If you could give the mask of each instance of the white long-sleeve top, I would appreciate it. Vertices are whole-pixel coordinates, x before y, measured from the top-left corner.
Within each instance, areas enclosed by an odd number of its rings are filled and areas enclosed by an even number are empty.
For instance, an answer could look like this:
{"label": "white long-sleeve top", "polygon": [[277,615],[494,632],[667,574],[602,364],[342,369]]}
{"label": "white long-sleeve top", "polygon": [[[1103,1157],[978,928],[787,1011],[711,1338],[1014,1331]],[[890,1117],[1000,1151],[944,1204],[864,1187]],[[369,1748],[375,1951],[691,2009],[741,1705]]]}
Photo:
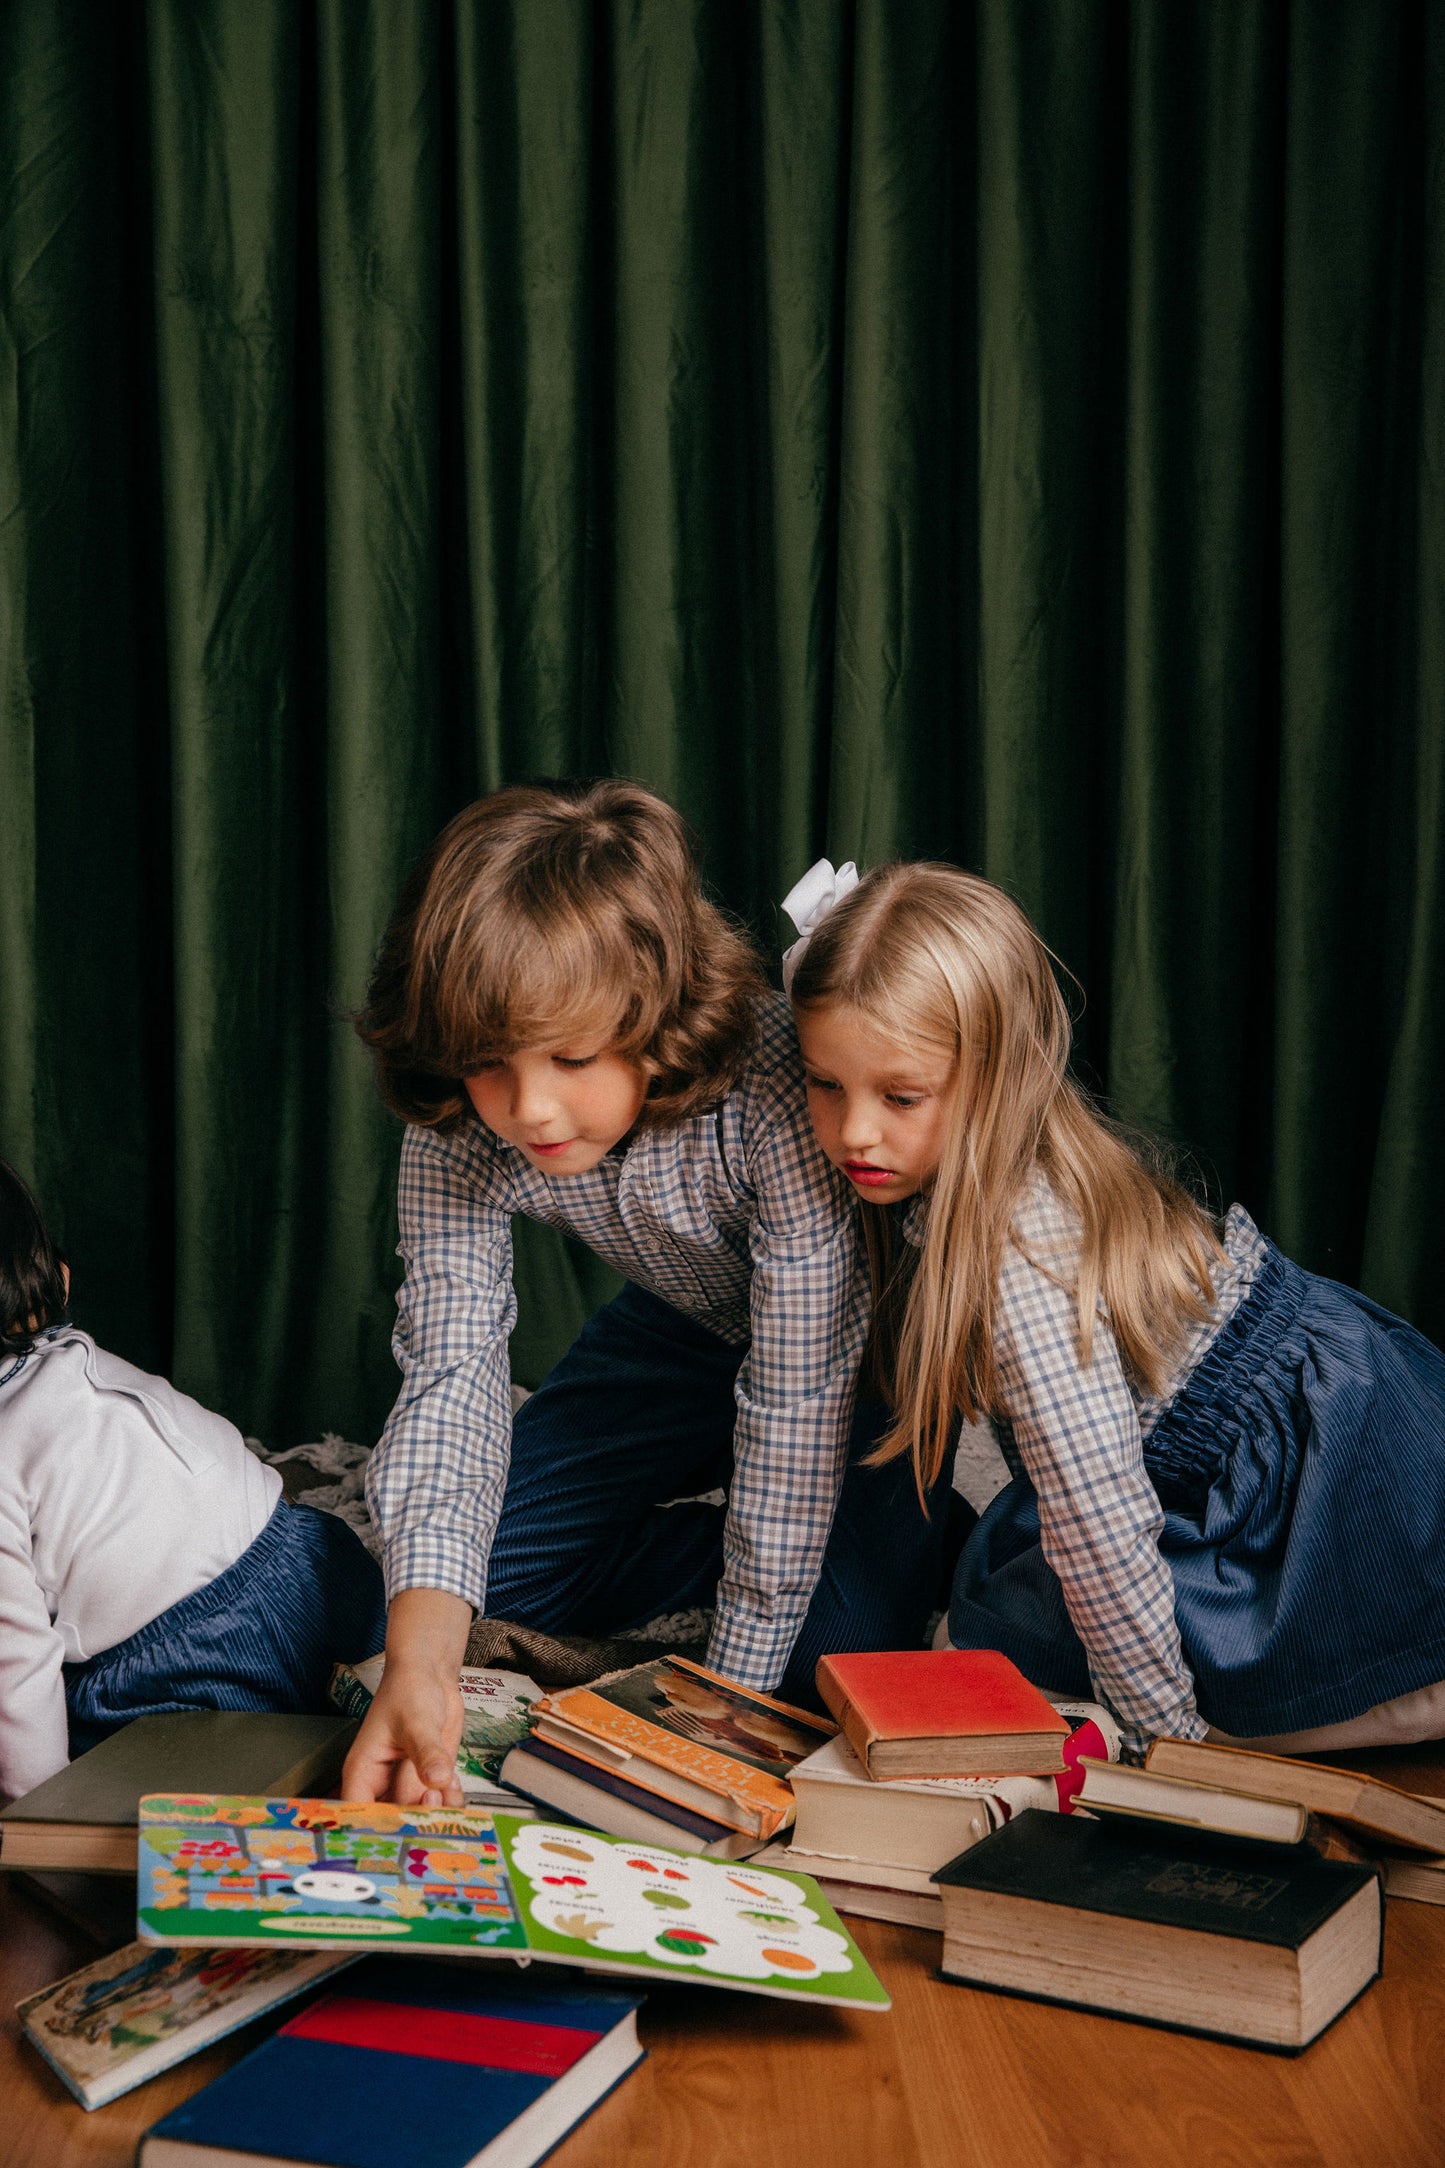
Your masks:
{"label": "white long-sleeve top", "polygon": [[233,1424],[156,1378],[99,1349],[85,1333],[67,1326],[45,1337],[26,1356],[0,1362],[0,1795],[18,1798],[65,1764],[69,1756],[62,1665],[110,1649],[233,1565],[267,1523],[280,1494],[280,1476],[251,1453]]}

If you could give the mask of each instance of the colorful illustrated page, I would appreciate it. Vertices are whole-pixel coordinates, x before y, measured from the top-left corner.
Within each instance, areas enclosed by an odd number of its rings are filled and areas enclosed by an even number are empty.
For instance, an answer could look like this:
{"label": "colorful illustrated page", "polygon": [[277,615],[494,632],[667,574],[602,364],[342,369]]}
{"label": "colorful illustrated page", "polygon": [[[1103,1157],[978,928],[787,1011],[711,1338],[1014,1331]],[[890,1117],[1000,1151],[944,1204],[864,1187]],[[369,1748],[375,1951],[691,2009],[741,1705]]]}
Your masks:
{"label": "colorful illustrated page", "polygon": [[639,1970],[884,2009],[889,1999],[816,1885],[806,1875],[707,1860],[516,1815],[318,1801],[153,1794],[140,1802],[138,1933],[149,1942],[344,1947],[371,1941],[478,1955],[537,1956],[628,1971]]}
{"label": "colorful illustrated page", "polygon": [[825,1999],[887,2007],[889,1998],[816,1886],[806,1876],[692,1857],[654,1846],[629,1843],[566,1825],[520,1821],[499,1813],[496,1825],[532,1949],[607,1964],[691,1974],[717,1984],[747,1984],[767,1991],[810,1992]]}
{"label": "colorful illustrated page", "polygon": [[242,2023],[251,2006],[299,1990],[312,1979],[325,1977],[346,1960],[287,1949],[172,1949],[131,1945],[19,2005],[21,2016],[75,2080],[104,2079],[138,2054],[231,2008]]}
{"label": "colorful illustrated page", "polygon": [[484,1813],[316,1801],[154,1795],[142,1801],[138,1919],[141,1938],[169,1942],[285,1941],[293,1937],[335,1943],[407,1941],[435,1948],[525,1950],[526,1944],[490,1817]]}
{"label": "colorful illustrated page", "polygon": [[497,1782],[501,1764],[509,1750],[523,1740],[531,1727],[531,1706],[542,1690],[525,1675],[503,1671],[464,1668],[459,1676],[464,1710],[462,1737],[456,1764],[464,1782],[467,1776],[493,1785]]}

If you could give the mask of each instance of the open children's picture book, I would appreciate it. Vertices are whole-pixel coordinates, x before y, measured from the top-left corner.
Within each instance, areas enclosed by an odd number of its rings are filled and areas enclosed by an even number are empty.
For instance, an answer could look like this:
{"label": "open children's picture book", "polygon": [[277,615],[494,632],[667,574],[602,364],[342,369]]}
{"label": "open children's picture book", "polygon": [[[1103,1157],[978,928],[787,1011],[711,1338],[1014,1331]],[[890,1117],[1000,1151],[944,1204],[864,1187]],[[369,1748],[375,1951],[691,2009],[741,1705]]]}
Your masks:
{"label": "open children's picture book", "polygon": [[875,2009],[888,2008],[889,1998],[814,1882],[804,1875],[717,1861],[503,1813],[242,1797],[153,1795],[142,1800],[137,1932],[144,1941],[180,1945],[351,1948],[371,1944],[461,1955],[538,1959]]}

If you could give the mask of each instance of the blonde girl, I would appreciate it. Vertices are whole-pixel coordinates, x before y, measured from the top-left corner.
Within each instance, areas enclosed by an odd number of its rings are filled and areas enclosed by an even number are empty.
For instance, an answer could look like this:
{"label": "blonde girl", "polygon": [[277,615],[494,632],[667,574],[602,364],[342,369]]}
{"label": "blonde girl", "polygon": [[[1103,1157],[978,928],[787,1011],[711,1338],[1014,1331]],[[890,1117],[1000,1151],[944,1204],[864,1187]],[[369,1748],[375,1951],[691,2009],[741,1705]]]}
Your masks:
{"label": "blonde girl", "polygon": [[858,1196],[879,1315],[872,1349],[892,1392],[883,1456],[911,1456],[922,1491],[941,1482],[957,1418],[990,1417],[1014,1477],[970,1536],[954,1579],[947,1634],[954,1645],[1003,1648],[1041,1685],[1080,1693],[1091,1682],[1136,1744],[1151,1735],[1262,1737],[1297,1746],[1355,1745],[1445,1734],[1445,1357],[1412,1328],[1353,1291],[1301,1271],[1234,1204],[1222,1226],[1102,1117],[1069,1074],[1070,1022],[1046,949],[1022,911],[996,886],[943,864],[880,867],[828,910],[792,962],[791,985],[816,1135]]}
{"label": "blonde girl", "polygon": [[[346,1768],[348,1798],[457,1799],[450,1770],[462,1718],[456,1677],[474,1610],[556,1631],[610,1632],[716,1600],[710,1663],[744,1683],[809,1700],[818,1655],[917,1635],[931,1599],[939,1532],[920,1512],[905,1468],[865,1468],[883,1411],[853,1411],[868,1306],[849,1194],[811,1134],[791,1013],[766,987],[753,948],[705,896],[683,823],[664,801],[628,782],[507,788],[464,810],[435,841],[385,934],[362,1026],[387,1103],[406,1123],[398,1191],[404,1285],[393,1342],[403,1386],[369,1470],[368,1497],[383,1538],[390,1605],[385,1678]],[[506,1346],[513,1319],[511,1220],[517,1213],[570,1232],[627,1280],[513,1420]],[[726,1490],[726,1509],[699,1495]]]}

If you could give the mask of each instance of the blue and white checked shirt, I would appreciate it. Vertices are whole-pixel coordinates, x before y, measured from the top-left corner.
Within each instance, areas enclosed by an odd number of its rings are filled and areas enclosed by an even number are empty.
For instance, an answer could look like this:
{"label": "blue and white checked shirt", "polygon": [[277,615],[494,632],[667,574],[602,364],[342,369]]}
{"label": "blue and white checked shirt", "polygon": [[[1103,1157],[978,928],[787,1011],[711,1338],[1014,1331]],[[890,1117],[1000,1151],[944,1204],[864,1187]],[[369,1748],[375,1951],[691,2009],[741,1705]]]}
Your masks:
{"label": "blue and white checked shirt", "polygon": [[515,1318],[510,1220],[514,1212],[573,1232],[620,1272],[747,1353],[736,1384],[735,1459],[710,1664],[761,1690],[779,1681],[814,1590],[845,1467],[856,1376],[869,1321],[866,1274],[857,1268],[852,1197],[817,1145],[806,1112],[802,1070],[790,1013],[776,995],[765,1004],[760,1051],[735,1089],[715,1111],[671,1127],[642,1130],[626,1151],[579,1175],[549,1178],[477,1120],[446,1136],[415,1125],[404,1136],[399,1186],[400,1253],[407,1263],[392,1346],[405,1380],[367,1474],[367,1499],[383,1540],[389,1596],[416,1585],[444,1589],[484,1606],[488,1558],[507,1482],[511,1421],[507,1340]]}
{"label": "blue and white checked shirt", "polygon": [[[1026,1473],[1038,1497],[1042,1548],[1061,1584],[1070,1618],[1085,1647],[1096,1695],[1115,1715],[1130,1747],[1159,1735],[1204,1737],[1175,1619],[1173,1578],[1157,1547],[1165,1516],[1143,1464],[1143,1441],[1252,1287],[1265,1253],[1263,1240],[1243,1207],[1231,1207],[1223,1235],[1226,1263],[1216,1269],[1214,1309],[1194,1330],[1162,1396],[1148,1397],[1131,1387],[1103,1314],[1096,1325],[1089,1367],[1079,1365],[1074,1295],[1080,1244],[1078,1224],[1038,1172],[1013,1220],[1020,1245],[1008,1247],[1000,1275],[995,1344],[1002,1380],[1002,1407],[992,1412],[998,1441],[1013,1474]],[[906,1226],[911,1240],[922,1241],[924,1208],[912,1207]]]}

